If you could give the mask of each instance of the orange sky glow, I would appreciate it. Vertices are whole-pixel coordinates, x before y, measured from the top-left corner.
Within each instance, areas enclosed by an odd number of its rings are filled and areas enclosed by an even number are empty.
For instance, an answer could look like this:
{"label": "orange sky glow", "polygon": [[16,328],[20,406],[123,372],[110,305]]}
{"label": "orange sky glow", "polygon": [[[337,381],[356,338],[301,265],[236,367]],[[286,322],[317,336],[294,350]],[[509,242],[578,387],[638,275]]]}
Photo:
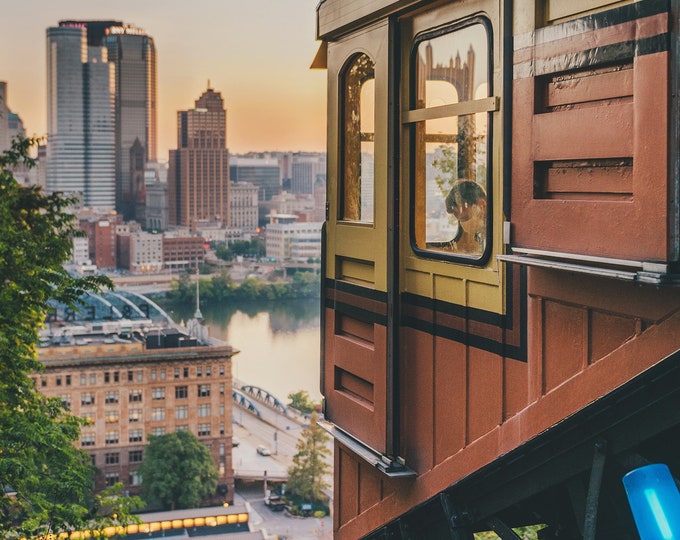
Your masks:
{"label": "orange sky glow", "polygon": [[37,0],[31,3],[13,2],[4,7],[0,25],[0,79],[8,82],[8,106],[23,119],[28,135],[44,136],[46,131],[45,30],[64,19],[98,19],[119,20],[143,28],[154,38],[158,57],[158,95],[159,159],[166,162],[169,149],[176,148],[176,111],[190,109],[208,84],[223,95],[227,111],[227,145],[231,153],[254,151],[326,151],[326,71],[308,69],[320,44],[315,39],[315,19],[317,0],[121,0],[114,3],[85,0]]}

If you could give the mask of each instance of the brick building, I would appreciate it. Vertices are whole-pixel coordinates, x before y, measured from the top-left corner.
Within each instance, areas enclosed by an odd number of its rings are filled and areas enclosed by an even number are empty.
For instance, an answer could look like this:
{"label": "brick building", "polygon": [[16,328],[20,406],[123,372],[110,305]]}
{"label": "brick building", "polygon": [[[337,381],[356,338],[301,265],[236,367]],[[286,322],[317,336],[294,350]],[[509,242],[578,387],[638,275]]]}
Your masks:
{"label": "brick building", "polygon": [[80,312],[76,313],[57,305],[43,332],[39,357],[46,371],[36,376],[36,384],[45,395],[60,398],[69,405],[72,413],[91,422],[81,430],[79,446],[90,454],[97,469],[96,486],[97,490],[120,481],[130,493],[139,493],[141,479],[137,471],[142,462],[149,435],[160,435],[178,430],[189,430],[210,450],[219,473],[218,487],[212,503],[233,502],[234,473],[232,464],[231,357],[238,352],[228,345],[208,337],[206,328],[193,319],[188,329],[174,325],[156,305],[141,296],[119,291],[92,297]]}

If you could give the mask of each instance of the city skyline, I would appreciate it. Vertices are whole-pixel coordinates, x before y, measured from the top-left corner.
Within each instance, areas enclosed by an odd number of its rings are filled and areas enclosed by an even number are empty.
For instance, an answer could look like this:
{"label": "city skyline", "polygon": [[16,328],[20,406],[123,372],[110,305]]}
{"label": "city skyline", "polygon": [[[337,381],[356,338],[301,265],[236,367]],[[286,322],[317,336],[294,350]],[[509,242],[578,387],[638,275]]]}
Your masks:
{"label": "city skyline", "polygon": [[315,40],[315,10],[318,0],[291,0],[284,2],[256,0],[244,4],[230,1],[202,0],[194,2],[190,13],[177,1],[162,2],[155,0],[134,3],[130,0],[123,0],[115,5],[99,5],[80,0],[65,0],[57,5],[41,0],[32,11],[13,4],[5,8],[0,43],[0,79],[8,82],[8,106],[22,118],[28,135],[44,136],[47,132],[45,35],[47,28],[67,19],[122,20],[145,30],[154,38],[158,55],[158,159],[167,162],[169,150],[175,149],[177,111],[190,108],[195,98],[209,86],[222,93],[227,111],[228,149],[232,153],[255,151],[325,151],[325,71],[308,69],[320,44]]}

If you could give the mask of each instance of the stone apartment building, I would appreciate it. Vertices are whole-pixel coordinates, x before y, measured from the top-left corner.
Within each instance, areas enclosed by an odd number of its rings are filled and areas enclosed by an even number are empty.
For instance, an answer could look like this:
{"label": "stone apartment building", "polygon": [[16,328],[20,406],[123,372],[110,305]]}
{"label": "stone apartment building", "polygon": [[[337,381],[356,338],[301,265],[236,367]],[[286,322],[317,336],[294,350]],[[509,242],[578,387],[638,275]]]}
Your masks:
{"label": "stone apartment building", "polygon": [[129,493],[139,493],[141,481],[138,469],[142,462],[149,435],[160,435],[179,430],[191,430],[210,451],[219,472],[218,487],[211,503],[233,502],[234,475],[232,463],[231,358],[237,351],[228,345],[210,338],[200,320],[192,319],[185,328],[174,325],[156,305],[139,295],[120,291],[93,296],[77,315],[66,308],[56,306],[42,335],[39,359],[45,367],[44,372],[35,376],[37,387],[47,396],[61,398],[70,408],[72,413],[89,421],[82,429],[79,446],[89,453],[97,469],[96,488],[101,489],[120,481]]}

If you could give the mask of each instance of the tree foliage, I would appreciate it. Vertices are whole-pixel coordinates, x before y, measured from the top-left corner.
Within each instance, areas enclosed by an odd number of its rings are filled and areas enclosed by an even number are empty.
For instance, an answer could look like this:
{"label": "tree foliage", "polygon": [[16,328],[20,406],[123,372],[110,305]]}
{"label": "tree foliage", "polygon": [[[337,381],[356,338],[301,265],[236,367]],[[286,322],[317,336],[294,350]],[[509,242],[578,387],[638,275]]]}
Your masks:
{"label": "tree foliage", "polygon": [[293,393],[288,394],[288,398],[290,401],[289,406],[305,414],[312,413],[315,409],[315,404],[311,400],[308,391],[304,390],[300,390]]}
{"label": "tree foliage", "polygon": [[[296,272],[289,281],[279,281],[272,283],[249,277],[238,285],[232,280],[227,270],[223,270],[220,274],[199,280],[200,293],[201,301],[210,304],[220,304],[231,301],[236,302],[248,302],[290,300],[304,298],[318,298],[320,294],[320,277],[317,273],[309,271]],[[189,303],[195,301],[195,285],[188,274],[182,274],[177,281],[172,282],[171,287],[166,296],[170,302]]]}
{"label": "tree foliage", "polygon": [[[31,377],[44,369],[37,356],[39,333],[49,308],[48,300],[55,299],[74,307],[82,293],[110,285],[109,279],[99,276],[75,278],[61,266],[70,258],[72,236],[80,235],[75,216],[68,211],[74,200],[57,194],[45,195],[39,187],[22,187],[13,176],[12,168],[20,164],[33,166],[29,153],[36,139],[14,139],[11,149],[0,155],[0,317],[0,485],[4,488],[0,493],[0,534],[3,538],[26,537],[96,526],[101,516],[92,490],[94,471],[88,455],[72,445],[79,437],[82,420],[71,415],[60,399],[49,399],[40,393]],[[126,519],[126,508],[115,514]]]}
{"label": "tree foliage", "polygon": [[197,507],[202,501],[215,493],[218,481],[218,473],[209,451],[198,439],[195,435],[187,431],[179,431],[159,436],[150,436],[143,463],[139,470],[142,477],[142,490],[148,503],[158,505],[167,510]]}
{"label": "tree foliage", "polygon": [[288,469],[289,478],[286,489],[301,498],[312,503],[326,502],[327,498],[324,492],[329,486],[325,479],[326,475],[330,473],[331,468],[327,461],[331,453],[328,444],[330,437],[318,424],[318,414],[313,413],[309,424],[301,433],[301,437],[296,446],[297,452],[293,457],[293,465]]}

